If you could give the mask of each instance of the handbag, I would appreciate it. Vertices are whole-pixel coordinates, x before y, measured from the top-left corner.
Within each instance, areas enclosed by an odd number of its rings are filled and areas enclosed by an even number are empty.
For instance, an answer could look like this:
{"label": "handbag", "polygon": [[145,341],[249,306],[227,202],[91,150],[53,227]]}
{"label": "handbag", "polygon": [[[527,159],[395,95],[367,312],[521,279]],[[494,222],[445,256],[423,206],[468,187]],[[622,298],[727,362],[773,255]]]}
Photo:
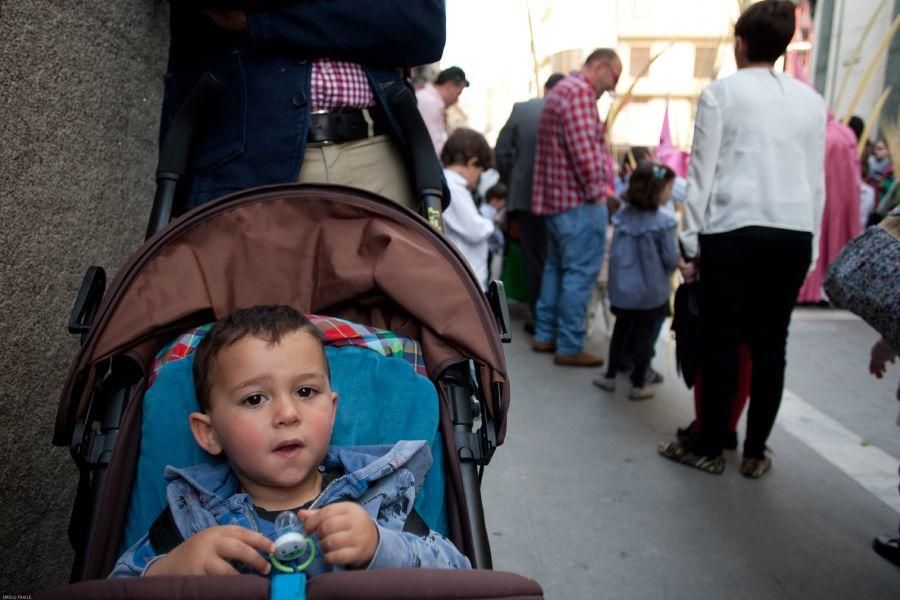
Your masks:
{"label": "handbag", "polygon": [[673,317],[671,327],[676,339],[676,366],[689,389],[693,387],[700,361],[701,345],[701,326],[700,317],[701,290],[699,281],[680,285],[675,292]]}
{"label": "handbag", "polygon": [[839,308],[844,308],[859,316],[880,333],[895,351],[900,351],[900,209],[894,209],[879,225],[868,228],[845,246],[828,268],[824,286],[830,301]]}

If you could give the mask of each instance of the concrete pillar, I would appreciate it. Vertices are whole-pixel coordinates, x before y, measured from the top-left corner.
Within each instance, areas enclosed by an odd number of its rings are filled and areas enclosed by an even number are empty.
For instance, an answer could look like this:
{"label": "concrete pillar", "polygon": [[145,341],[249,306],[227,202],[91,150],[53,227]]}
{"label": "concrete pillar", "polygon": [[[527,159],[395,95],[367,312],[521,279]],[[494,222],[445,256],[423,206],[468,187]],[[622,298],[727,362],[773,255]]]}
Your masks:
{"label": "concrete pillar", "polygon": [[104,265],[110,277],[142,240],[152,200],[159,114],[168,35],[168,5],[162,0],[111,0],[103,2],[70,2],[62,0],[19,0],[1,3],[0,14],[0,280],[0,417],[4,439],[0,442],[2,560],[0,564],[0,588],[3,594],[27,594],[67,582],[72,558],[66,534],[78,473],[66,450],[50,444],[60,388],[78,344],[66,331],[66,323],[84,271],[90,264]]}

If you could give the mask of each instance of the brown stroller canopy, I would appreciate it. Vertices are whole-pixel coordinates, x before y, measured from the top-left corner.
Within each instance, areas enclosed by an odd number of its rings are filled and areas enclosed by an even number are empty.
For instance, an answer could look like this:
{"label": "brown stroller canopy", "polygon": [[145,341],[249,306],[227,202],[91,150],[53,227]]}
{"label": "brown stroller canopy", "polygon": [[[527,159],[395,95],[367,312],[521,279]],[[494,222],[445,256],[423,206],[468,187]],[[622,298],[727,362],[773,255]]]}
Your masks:
{"label": "brown stroller canopy", "polygon": [[[68,444],[76,417],[83,411],[98,363],[125,350],[138,357],[146,368],[154,353],[180,330],[224,316],[237,308],[260,304],[287,304],[305,312],[333,315],[394,331],[421,341],[429,376],[434,380],[445,367],[468,357],[476,362],[489,409],[499,424],[498,442],[502,442],[509,399],[505,362],[495,319],[483,293],[455,247],[412,212],[365,192],[331,186],[280,185],[242,192],[207,204],[184,215],[139,248],[118,274],[95,317],[91,332],[71,369],[61,397],[54,444]],[[493,383],[503,384],[499,395]]]}

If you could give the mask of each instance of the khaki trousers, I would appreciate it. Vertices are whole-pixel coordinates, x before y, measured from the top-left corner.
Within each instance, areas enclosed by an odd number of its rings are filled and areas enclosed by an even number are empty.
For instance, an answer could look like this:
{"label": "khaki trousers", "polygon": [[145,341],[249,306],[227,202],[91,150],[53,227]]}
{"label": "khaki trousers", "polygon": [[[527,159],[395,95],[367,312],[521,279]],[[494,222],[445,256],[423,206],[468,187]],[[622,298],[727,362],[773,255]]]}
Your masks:
{"label": "khaki trousers", "polygon": [[338,144],[310,143],[307,147],[298,180],[299,183],[328,183],[357,188],[377,194],[416,211],[416,202],[405,163],[398,150],[387,134],[365,139]]}

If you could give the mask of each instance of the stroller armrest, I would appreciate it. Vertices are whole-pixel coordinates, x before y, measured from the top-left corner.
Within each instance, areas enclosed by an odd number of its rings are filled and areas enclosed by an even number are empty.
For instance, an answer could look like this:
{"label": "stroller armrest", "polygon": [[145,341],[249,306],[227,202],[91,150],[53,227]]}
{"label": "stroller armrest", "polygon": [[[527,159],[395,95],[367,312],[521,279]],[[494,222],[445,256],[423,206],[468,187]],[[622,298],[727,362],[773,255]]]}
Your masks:
{"label": "stroller armrest", "polygon": [[[307,591],[307,600],[459,600],[476,598],[503,600],[543,600],[543,591],[536,582],[513,573],[483,570],[405,569],[380,569],[369,571],[352,571],[322,574],[309,580]],[[269,600],[269,580],[255,575],[235,576],[199,576],[159,577],[87,581],[61,587],[34,595],[39,600],[121,599],[149,600],[154,598],[237,600]]]}
{"label": "stroller armrest", "polygon": [[35,594],[35,598],[46,600],[128,599],[147,600],[162,598],[184,599],[259,600],[269,600],[269,581],[265,578],[253,575],[234,576],[222,575],[220,576],[161,576],[157,577],[90,580],[55,588],[46,592]]}
{"label": "stroller armrest", "polygon": [[489,570],[409,569],[382,569],[366,571],[349,571],[338,573],[327,573],[310,579],[307,588],[307,600],[339,600],[351,598],[355,600],[449,600],[478,599],[535,600],[543,599],[543,589],[534,581],[513,573]]}

